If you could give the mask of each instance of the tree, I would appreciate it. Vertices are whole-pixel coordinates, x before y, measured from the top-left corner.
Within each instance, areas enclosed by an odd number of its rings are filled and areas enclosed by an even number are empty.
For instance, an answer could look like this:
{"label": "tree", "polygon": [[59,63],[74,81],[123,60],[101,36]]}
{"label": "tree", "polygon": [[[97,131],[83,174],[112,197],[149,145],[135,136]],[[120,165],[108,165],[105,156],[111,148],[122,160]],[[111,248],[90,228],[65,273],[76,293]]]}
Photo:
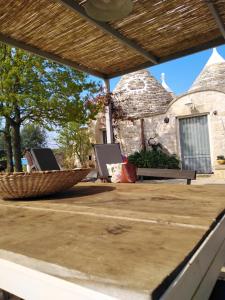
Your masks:
{"label": "tree", "polygon": [[5,150],[4,143],[4,138],[3,133],[0,132],[0,160],[4,158],[5,156],[5,151],[4,148]]}
{"label": "tree", "polygon": [[4,144],[3,133],[0,133],[0,150],[4,150]]}
{"label": "tree", "polygon": [[4,144],[4,139],[3,130],[3,126],[0,118],[0,150],[4,150],[5,149]]}
{"label": "tree", "polygon": [[3,152],[6,153],[7,167],[7,171],[9,172],[13,172],[13,161],[12,146],[11,139],[10,124],[8,119],[6,119],[5,122],[5,126],[3,127],[1,121],[0,134],[0,149],[5,151]]}
{"label": "tree", "polygon": [[75,160],[76,156],[78,158],[81,165],[81,166],[85,166],[86,162],[87,162],[90,151],[92,147],[90,141],[90,136],[87,128],[78,123],[74,122],[68,122],[62,129],[59,133],[58,142],[59,145],[62,151],[64,152],[66,165],[68,167],[74,167],[75,165]]}
{"label": "tree", "polygon": [[[98,91],[101,86],[90,80],[87,75],[65,66],[61,66],[55,63],[39,57],[26,53],[25,51],[0,44],[0,115],[4,117],[7,126],[5,135],[8,145],[12,144],[13,153],[15,164],[15,171],[22,171],[21,158],[21,138],[20,131],[22,124],[28,120],[33,121],[44,126],[63,124],[75,120],[79,123],[85,124],[89,118],[93,118],[96,113],[96,109],[94,105],[90,105],[86,110],[85,100]],[[8,133],[12,134],[12,143],[10,140],[11,136]],[[9,153],[10,149],[7,149],[9,158]]]}
{"label": "tree", "polygon": [[47,140],[46,142],[47,137],[46,132],[44,129],[37,125],[31,124],[27,124],[22,128],[21,133],[22,148],[23,150],[26,148],[32,148],[45,147],[47,144]]}

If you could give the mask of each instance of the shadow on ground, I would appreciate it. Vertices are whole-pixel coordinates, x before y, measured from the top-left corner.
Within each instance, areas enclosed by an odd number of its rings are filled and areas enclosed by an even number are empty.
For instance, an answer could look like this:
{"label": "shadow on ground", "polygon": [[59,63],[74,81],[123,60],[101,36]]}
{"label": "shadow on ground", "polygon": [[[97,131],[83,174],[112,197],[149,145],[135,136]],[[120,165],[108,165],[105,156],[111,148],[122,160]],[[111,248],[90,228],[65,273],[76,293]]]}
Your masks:
{"label": "shadow on ground", "polygon": [[64,192],[59,193],[48,196],[45,196],[34,198],[20,199],[6,200],[12,202],[19,201],[25,202],[40,201],[44,201],[49,200],[59,202],[57,201],[66,200],[75,200],[80,197],[91,196],[97,194],[108,192],[115,190],[115,187],[105,186],[98,186],[95,185],[91,186],[76,186]]}

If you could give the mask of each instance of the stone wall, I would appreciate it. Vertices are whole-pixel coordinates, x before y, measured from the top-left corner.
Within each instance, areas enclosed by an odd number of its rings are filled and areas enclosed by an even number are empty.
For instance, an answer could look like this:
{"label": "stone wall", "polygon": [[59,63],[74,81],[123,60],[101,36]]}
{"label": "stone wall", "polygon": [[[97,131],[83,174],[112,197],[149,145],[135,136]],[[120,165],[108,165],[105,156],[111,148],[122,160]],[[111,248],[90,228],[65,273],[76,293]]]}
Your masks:
{"label": "stone wall", "polygon": [[[203,114],[208,114],[211,152],[213,168],[216,166],[216,157],[219,155],[225,155],[225,94],[217,91],[200,91],[202,92],[197,92],[186,94],[173,101],[170,105],[167,111],[163,114],[150,115],[144,118],[144,127],[146,144],[149,138],[156,136],[155,140],[160,143],[171,153],[175,153],[180,157],[178,117],[197,116]],[[117,141],[121,143],[122,148],[125,154],[130,154],[141,149],[141,129],[140,125],[141,123],[140,119],[132,121],[120,121],[117,132]],[[191,109],[190,105],[186,105],[184,104],[192,102],[194,109]],[[165,117],[169,118],[169,123],[165,123],[164,121]]]}
{"label": "stone wall", "polygon": [[[154,138],[154,141],[161,143],[166,150],[171,153],[177,153],[176,132],[175,118],[170,118],[170,124],[163,123],[166,116],[165,113],[161,115],[154,115],[150,117],[144,118],[144,127],[145,143],[148,149],[148,141],[150,138]],[[128,155],[140,150],[142,145],[141,136],[141,121],[142,120],[138,119],[134,121],[119,121],[119,127],[117,137],[117,142],[121,143],[121,146],[123,150],[124,154]]]}
{"label": "stone wall", "polygon": [[141,124],[140,120],[135,120],[133,121],[127,120],[118,123],[118,125],[115,129],[114,131],[115,131],[116,142],[119,142],[121,146],[123,153],[127,155],[132,153],[141,149]]}
{"label": "stone wall", "polygon": [[91,143],[96,144],[102,144],[103,142],[103,136],[102,131],[105,131],[106,129],[105,118],[105,114],[102,112],[101,112],[97,115],[96,120],[92,120],[90,124],[89,125],[89,131],[90,135]]}

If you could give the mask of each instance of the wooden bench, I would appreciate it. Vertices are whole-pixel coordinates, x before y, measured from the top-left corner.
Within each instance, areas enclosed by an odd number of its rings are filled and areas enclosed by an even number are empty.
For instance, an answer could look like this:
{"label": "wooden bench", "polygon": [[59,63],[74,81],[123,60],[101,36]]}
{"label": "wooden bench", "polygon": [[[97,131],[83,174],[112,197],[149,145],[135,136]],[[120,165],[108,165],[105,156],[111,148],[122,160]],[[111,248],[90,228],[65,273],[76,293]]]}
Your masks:
{"label": "wooden bench", "polygon": [[165,178],[176,179],[185,179],[187,180],[187,184],[190,185],[191,184],[191,180],[195,180],[196,178],[196,171],[189,170],[169,169],[165,169],[145,168],[138,168],[137,171],[137,176],[140,176],[142,182],[144,176],[155,177]]}

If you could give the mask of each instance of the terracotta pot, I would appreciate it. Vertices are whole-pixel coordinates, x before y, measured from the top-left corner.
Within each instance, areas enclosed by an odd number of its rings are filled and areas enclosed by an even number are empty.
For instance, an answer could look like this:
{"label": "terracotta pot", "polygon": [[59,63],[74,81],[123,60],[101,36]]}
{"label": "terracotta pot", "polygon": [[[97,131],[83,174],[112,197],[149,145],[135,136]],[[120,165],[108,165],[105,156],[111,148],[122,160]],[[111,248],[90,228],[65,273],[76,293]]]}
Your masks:
{"label": "terracotta pot", "polygon": [[218,164],[223,165],[225,164],[225,159],[218,159],[217,162]]}

